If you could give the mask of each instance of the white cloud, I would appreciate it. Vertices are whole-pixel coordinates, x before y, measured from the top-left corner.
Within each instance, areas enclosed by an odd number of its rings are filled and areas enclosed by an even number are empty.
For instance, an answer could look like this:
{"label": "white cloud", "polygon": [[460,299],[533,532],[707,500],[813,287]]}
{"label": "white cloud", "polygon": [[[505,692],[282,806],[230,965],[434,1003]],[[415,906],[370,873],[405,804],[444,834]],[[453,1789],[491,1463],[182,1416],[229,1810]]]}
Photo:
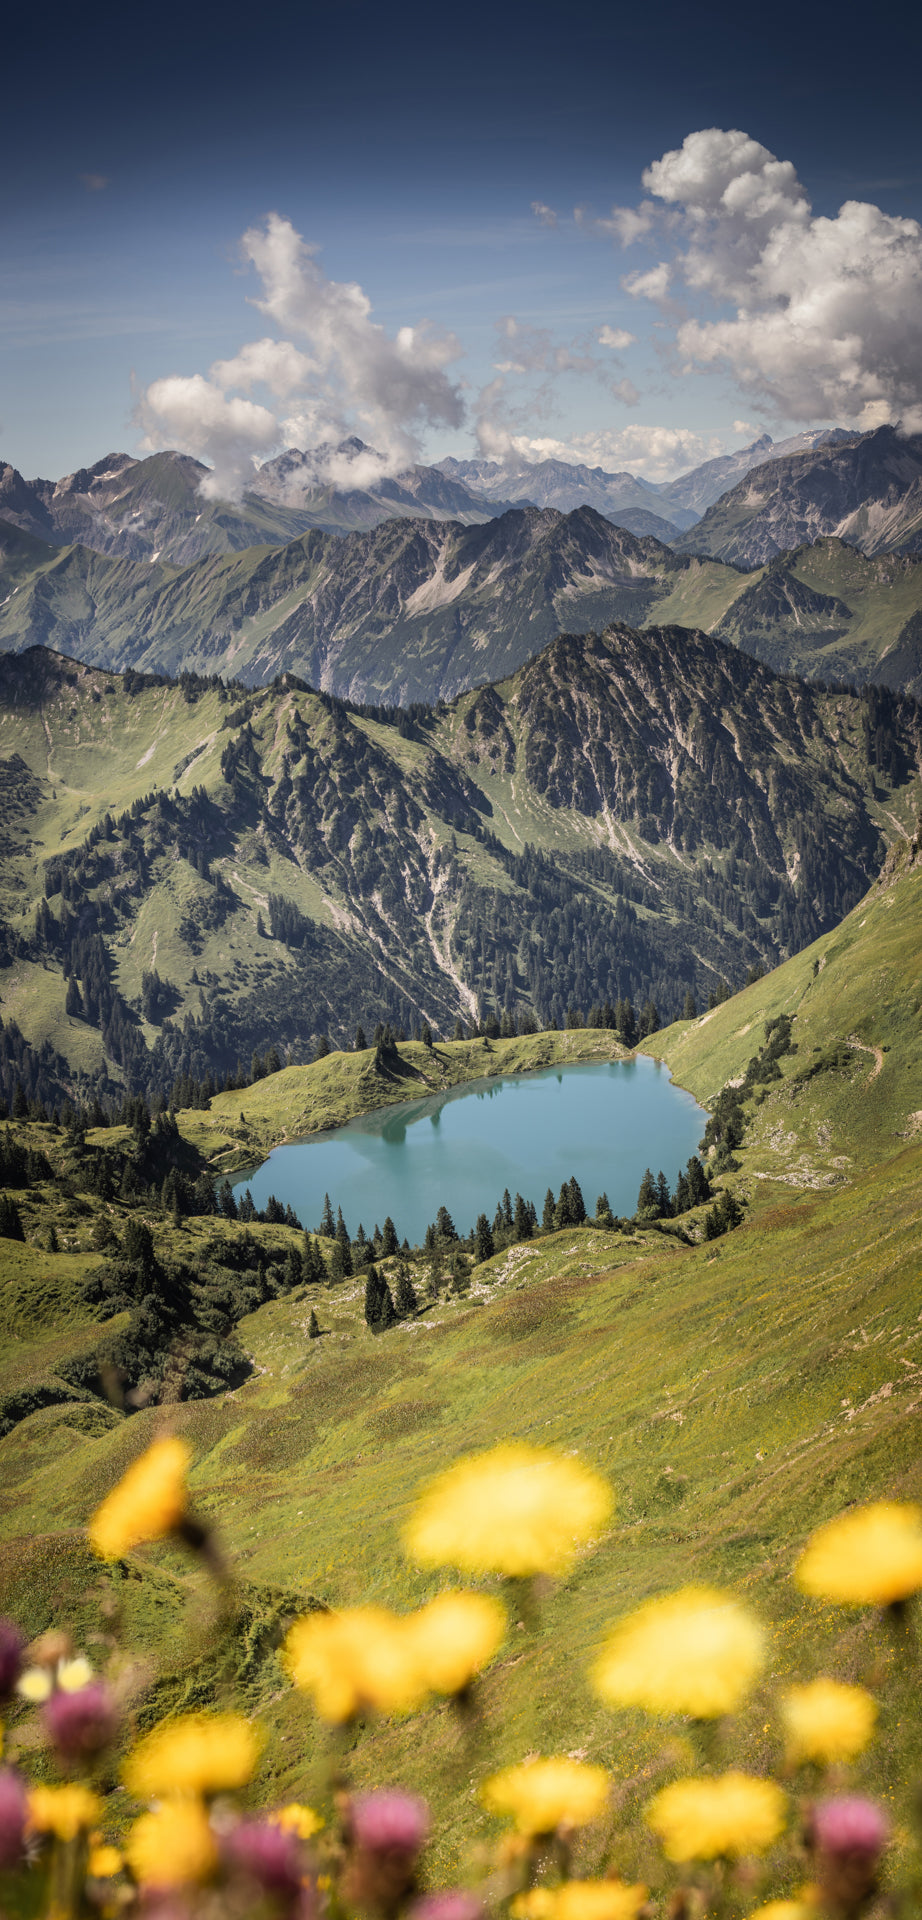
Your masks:
{"label": "white cloud", "polygon": [[597,237],[608,237],[613,239],[622,247],[627,247],[648,234],[654,224],[655,212],[652,202],[645,201],[636,209],[613,207],[608,217],[597,217],[584,207],[578,207],[573,211],[576,225]]}
{"label": "white cloud", "polygon": [[278,424],[272,412],[248,399],[226,396],[216,384],[200,375],[166,377],[150,384],[136,409],[136,421],[146,431],[142,446],[149,451],[168,445],[194,456],[212,466],[199,488],[205,498],[239,498],[258,458],[266,456],[277,444]]}
{"label": "white cloud", "polygon": [[606,470],[639,472],[652,481],[669,479],[725,451],[720,438],[686,429],[635,424],[620,430],[599,430],[562,438],[495,431],[491,447],[485,439],[482,444],[485,456],[502,461],[513,458],[534,463],[549,459],[599,466]]}
{"label": "white cloud", "polygon": [[678,244],[673,259],[627,276],[623,284],[631,294],[661,303],[680,280],[694,294],[733,311],[714,318],[693,314],[678,322],[674,342],[687,369],[727,366],[741,387],[790,420],[840,419],[866,427],[901,418],[907,426],[922,427],[922,228],[914,219],[890,216],[873,204],[849,200],[834,218],[814,215],[794,168],[740,130],[705,129],[689,135],[681,148],[665,154],[644,172],[643,185],[665,208],[662,225]]}
{"label": "white cloud", "polygon": [[599,329],[598,338],[600,344],[616,352],[624,351],[636,341],[636,336],[625,329],[617,329],[605,324]]}
{"label": "white cloud", "polygon": [[[445,371],[461,352],[455,336],[421,325],[400,327],[392,338],[371,316],[371,303],[359,284],[330,281],[310,247],[286,219],[270,213],[262,227],[251,228],[243,235],[242,252],[261,277],[262,293],[251,302],[282,334],[246,343],[233,358],[215,362],[208,375],[172,376],[151,383],[135,410],[148,449],[174,445],[214,466],[201,488],[208,497],[239,498],[258,463],[282,445],[330,443],[322,478],[361,486],[402,470],[419,458],[421,431],[432,426],[459,427],[465,415],[461,387]],[[349,453],[336,455],[335,445],[357,432],[375,444],[358,462]],[[263,388],[274,403],[271,409],[248,397],[254,388]],[[289,407],[284,417],[276,409],[280,401]]]}
{"label": "white cloud", "polygon": [[543,226],[554,229],[558,223],[558,217],[555,211],[541,201],[536,200],[531,203],[531,210]]}
{"label": "white cloud", "polygon": [[752,423],[742,419],[735,419],[732,424],[733,435],[746,436],[758,433],[757,427]]}

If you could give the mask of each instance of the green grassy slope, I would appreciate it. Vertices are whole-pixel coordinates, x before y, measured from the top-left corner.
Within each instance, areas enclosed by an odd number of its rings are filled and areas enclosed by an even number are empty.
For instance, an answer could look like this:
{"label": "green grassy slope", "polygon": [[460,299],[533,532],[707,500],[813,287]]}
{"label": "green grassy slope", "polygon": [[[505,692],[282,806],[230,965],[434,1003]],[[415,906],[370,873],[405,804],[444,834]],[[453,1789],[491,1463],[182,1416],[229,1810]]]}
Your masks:
{"label": "green grassy slope", "polygon": [[[430,1794],[439,1819],[438,1866],[450,1872],[459,1840],[480,1819],[469,1792],[488,1740],[491,1763],[536,1751],[575,1751],[608,1763],[645,1795],[652,1735],[630,1716],[615,1721],[588,1694],[584,1666],[606,1623],[642,1597],[693,1579],[732,1585],[763,1613],[773,1630],[772,1674],[810,1677],[819,1665],[848,1679],[866,1671],[865,1626],[794,1594],[788,1569],[808,1530],[846,1504],[885,1493],[922,1497],[917,1431],[922,1355],[917,1292],[922,1189],[922,993],[918,935],[922,890],[918,847],[908,847],[836,932],[702,1019],[657,1036],[652,1046],[705,1102],[744,1070],[768,1018],[790,1012],[796,1048],[758,1106],[732,1182],[749,1203],[744,1225],[718,1242],[687,1246],[651,1230],[637,1236],[573,1229],[503,1253],[476,1271],[467,1297],[443,1300],[375,1340],[363,1324],[360,1284],[267,1303],[239,1328],[257,1371],[237,1392],[169,1410],[168,1421],[193,1443],[195,1498],[219,1528],[255,1610],[272,1611],[272,1589],[342,1604],[371,1599],[406,1607],[441,1584],[407,1565],[398,1532],[419,1482],[462,1453],[513,1436],[577,1451],[611,1476],[618,1508],[610,1531],[543,1600],[536,1628],[515,1628],[484,1686],[484,1745],[440,1708],[362,1728],[348,1761],[363,1784],[399,1779]],[[0,1605],[24,1608],[35,1632],[66,1602],[86,1632],[96,1619],[101,1586],[80,1542],[80,1526],[113,1479],[163,1424],[163,1409],[91,1421],[64,1407],[31,1414],[0,1446],[9,1492],[0,1509]],[[202,1587],[172,1548],[151,1548],[105,1580],[162,1663],[156,1706],[199,1698],[218,1672]],[[270,1732],[260,1791],[310,1792],[324,1742],[268,1652],[245,1681],[248,1705],[267,1707]],[[884,1739],[858,1772],[885,1793],[919,1768],[910,1672],[898,1674]],[[776,1742],[763,1695],[756,1695],[730,1751],[759,1765]],[[257,1088],[267,1138],[288,1127],[292,1084],[283,1075]],[[46,1304],[29,1339],[52,1339]],[[313,1303],[324,1337],[306,1338]],[[26,1284],[23,1266],[8,1269],[15,1292]]]}

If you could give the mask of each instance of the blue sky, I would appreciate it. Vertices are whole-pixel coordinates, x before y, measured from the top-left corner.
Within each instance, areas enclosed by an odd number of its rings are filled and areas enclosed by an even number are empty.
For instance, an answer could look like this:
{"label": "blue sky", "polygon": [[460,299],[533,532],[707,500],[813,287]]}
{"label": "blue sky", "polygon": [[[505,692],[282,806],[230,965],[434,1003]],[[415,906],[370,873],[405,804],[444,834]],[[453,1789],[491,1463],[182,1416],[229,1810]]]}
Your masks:
{"label": "blue sky", "polygon": [[757,9],[492,6],[384,8],[347,0],[333,11],[283,5],[236,16],[214,6],[127,13],[104,3],[85,19],[37,12],[14,23],[6,50],[0,314],[0,455],[27,474],[55,477],[113,450],[179,444],[214,465],[220,488],[238,491],[254,461],[293,439],[303,446],[351,429],[381,448],[391,469],[415,455],[561,455],[663,478],[767,429],[777,437],[807,424],[913,419],[922,384],[922,169],[916,92],[922,28],[904,13],[793,5]]}

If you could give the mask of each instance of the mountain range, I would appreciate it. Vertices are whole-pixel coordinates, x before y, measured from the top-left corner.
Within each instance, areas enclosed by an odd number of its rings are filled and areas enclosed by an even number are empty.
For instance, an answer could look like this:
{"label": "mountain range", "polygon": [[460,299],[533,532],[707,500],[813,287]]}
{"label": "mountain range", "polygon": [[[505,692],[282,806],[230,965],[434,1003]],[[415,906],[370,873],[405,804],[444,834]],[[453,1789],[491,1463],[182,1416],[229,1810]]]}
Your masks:
{"label": "mountain range", "polygon": [[264,684],[288,670],[343,698],[388,703],[434,702],[515,670],[559,632],[606,627],[613,619],[635,626],[674,624],[704,629],[781,669],[817,677],[876,681],[922,694],[922,556],[880,554],[871,559],[829,537],[747,574],[729,563],[677,553],[654,538],[636,538],[586,506],[568,513],[528,507],[471,527],[448,521],[398,519],[340,537],[314,530],[277,549],[264,546],[205,557],[186,567],[103,556],[85,547],[53,548],[12,527],[0,528],[0,646],[16,651],[38,643],[104,666],[179,674],[184,668]]}
{"label": "mountain range", "polygon": [[449,1030],[490,1010],[563,1025],[569,1006],[654,1002],[664,1017],[802,946],[855,904],[891,846],[912,831],[922,753],[922,709],[886,692],[830,693],[784,677],[711,637],[675,626],[639,632],[617,624],[602,634],[562,635],[508,678],[427,713],[351,709],[290,677],[249,693],[185,673],[180,683],[94,669],[39,648],[0,658],[0,784],[4,796],[0,910],[0,1006],[35,1048],[53,1047],[71,1074],[121,1078],[149,1092],[183,1074],[223,1073],[274,1045],[303,1059],[321,1033],[348,1040],[358,1019]]}

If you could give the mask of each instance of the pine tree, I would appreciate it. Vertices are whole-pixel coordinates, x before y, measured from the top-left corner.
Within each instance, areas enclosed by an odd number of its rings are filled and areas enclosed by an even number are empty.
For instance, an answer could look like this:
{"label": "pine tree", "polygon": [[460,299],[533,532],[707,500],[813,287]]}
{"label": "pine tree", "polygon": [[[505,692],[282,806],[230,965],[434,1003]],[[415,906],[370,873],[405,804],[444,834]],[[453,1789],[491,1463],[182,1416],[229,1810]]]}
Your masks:
{"label": "pine tree", "polygon": [[324,1032],[317,1037],[314,1053],[314,1061],[317,1062],[328,1056],[332,1050],[329,1036]]}
{"label": "pine tree", "polygon": [[368,1044],[364,1029],[361,1024],[357,1024],[354,1046],[355,1053],[366,1051]]}
{"label": "pine tree", "polygon": [[323,1256],[317,1243],[309,1233],[305,1233],[303,1242],[301,1263],[303,1284],[323,1283],[328,1278]]}
{"label": "pine tree", "polygon": [[503,1191],[502,1204],[503,1217],[506,1227],[511,1229],[513,1225],[513,1210],[511,1197],[508,1187]]}
{"label": "pine tree", "polygon": [[711,1190],[710,1183],[704,1168],[698,1156],[692,1155],[687,1162],[688,1182],[690,1194],[690,1205],[695,1206],[710,1198]]}
{"label": "pine tree", "polygon": [[418,1306],[418,1299],[413,1285],[409,1267],[405,1260],[401,1260],[397,1272],[395,1306],[398,1318],[405,1319],[416,1313]]}
{"label": "pine tree", "polygon": [[336,1240],[341,1250],[342,1257],[343,1273],[345,1277],[351,1277],[353,1272],[353,1265],[351,1243],[344,1220],[341,1207],[337,1211],[337,1219],[335,1233]]}
{"label": "pine tree", "polygon": [[14,1199],[6,1193],[0,1193],[0,1237],[22,1242],[25,1238],[22,1222],[18,1207]]}
{"label": "pine tree", "polygon": [[339,1282],[345,1277],[345,1270],[342,1243],[335,1237],[329,1260],[328,1267],[328,1278],[330,1286]]}
{"label": "pine tree", "polygon": [[464,1041],[467,1036],[460,1017],[456,1017],[452,1034],[452,1041]]}
{"label": "pine tree", "polygon": [[336,1231],[329,1194],[325,1192],[324,1199],[324,1205],[318,1232],[325,1237],[332,1238]]}
{"label": "pine tree", "polygon": [[290,1248],[286,1257],[285,1276],[285,1283],[290,1291],[303,1284],[303,1269],[301,1257],[297,1248]]}
{"label": "pine tree", "polygon": [[386,1216],[381,1235],[381,1252],[384,1257],[389,1257],[396,1254],[400,1248],[394,1224],[390,1216]]}
{"label": "pine tree", "polygon": [[475,1228],[475,1251],[477,1263],[481,1263],[491,1258],[496,1250],[492,1231],[486,1215],[482,1213],[478,1216]]}
{"label": "pine tree", "polygon": [[517,1193],[515,1197],[513,1220],[513,1230],[516,1241],[524,1241],[531,1238],[532,1229],[528,1207],[521,1194]]}
{"label": "pine tree", "polygon": [[690,988],[686,993],[683,1005],[683,1011],[682,1015],[683,1019],[692,1020],[697,1018],[697,1006],[694,994]]}
{"label": "pine tree", "polygon": [[308,1325],[308,1337],[312,1340],[319,1338],[321,1331],[315,1310],[312,1308],[310,1313]]}
{"label": "pine tree", "polygon": [[564,1182],[561,1187],[557,1203],[555,1208],[554,1221],[555,1226],[558,1230],[568,1227],[573,1224],[570,1203],[569,1182]]}
{"label": "pine tree", "polygon": [[458,1240],[458,1234],[450,1214],[444,1206],[439,1206],[436,1218],[436,1228],[439,1238],[444,1242],[453,1242]]}
{"label": "pine tree", "polygon": [[659,1218],[670,1218],[672,1214],[672,1204],[670,1190],[664,1171],[660,1170],[657,1177],[657,1203]]}
{"label": "pine tree", "polygon": [[680,1171],[677,1178],[674,1201],[674,1212],[676,1216],[680,1216],[689,1210],[692,1205],[689,1181],[685,1173]]}
{"label": "pine tree", "polygon": [[639,1190],[636,1208],[636,1218],[651,1220],[658,1216],[658,1199],[656,1185],[650,1167],[645,1170]]}
{"label": "pine tree", "polygon": [[582,1224],[586,1219],[586,1211],[583,1196],[576,1178],[572,1176],[569,1182],[568,1187],[571,1223],[577,1225]]}
{"label": "pine tree", "polygon": [[370,1328],[375,1326],[379,1318],[382,1281],[377,1267],[372,1263],[368,1269],[366,1276],[364,1303],[364,1317]]}
{"label": "pine tree", "polygon": [[552,1231],[555,1225],[555,1202],[552,1190],[549,1186],[546,1192],[542,1214],[542,1227],[544,1231]]}

